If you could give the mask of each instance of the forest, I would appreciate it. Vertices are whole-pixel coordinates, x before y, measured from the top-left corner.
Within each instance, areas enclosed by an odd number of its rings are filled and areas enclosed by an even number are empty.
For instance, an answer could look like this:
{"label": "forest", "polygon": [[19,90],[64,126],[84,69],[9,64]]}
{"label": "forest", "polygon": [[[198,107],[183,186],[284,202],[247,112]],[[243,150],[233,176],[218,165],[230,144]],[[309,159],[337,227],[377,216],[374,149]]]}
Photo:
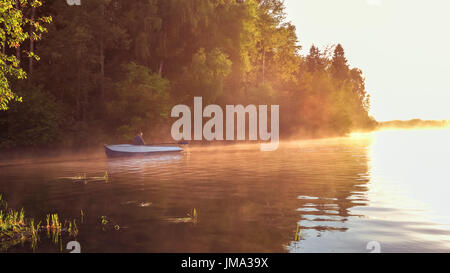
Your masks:
{"label": "forest", "polygon": [[369,130],[377,126],[377,122],[369,116],[370,98],[365,87],[365,80],[361,70],[349,66],[343,46],[338,44],[322,49],[312,45],[307,55],[300,54],[301,47],[295,26],[286,20],[283,0],[80,0],[81,5],[70,5],[64,0],[0,0],[0,148],[61,146],[66,147],[92,146],[104,143],[129,142],[138,130],[142,130],[148,142],[170,139],[170,128],[175,119],[170,117],[170,109],[177,104],[191,105],[194,96],[202,96],[204,104],[232,105],[265,104],[280,105],[280,139],[345,135],[354,130]]}

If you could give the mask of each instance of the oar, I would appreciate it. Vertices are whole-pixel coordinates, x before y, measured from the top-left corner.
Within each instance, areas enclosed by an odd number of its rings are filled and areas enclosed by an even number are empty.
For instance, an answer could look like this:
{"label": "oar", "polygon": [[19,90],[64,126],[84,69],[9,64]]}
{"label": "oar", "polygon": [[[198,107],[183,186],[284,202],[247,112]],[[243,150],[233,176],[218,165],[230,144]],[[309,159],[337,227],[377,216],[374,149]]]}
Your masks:
{"label": "oar", "polygon": [[164,143],[160,143],[150,144],[146,144],[146,146],[162,145],[187,145],[190,143],[186,141],[178,141],[180,142]]}

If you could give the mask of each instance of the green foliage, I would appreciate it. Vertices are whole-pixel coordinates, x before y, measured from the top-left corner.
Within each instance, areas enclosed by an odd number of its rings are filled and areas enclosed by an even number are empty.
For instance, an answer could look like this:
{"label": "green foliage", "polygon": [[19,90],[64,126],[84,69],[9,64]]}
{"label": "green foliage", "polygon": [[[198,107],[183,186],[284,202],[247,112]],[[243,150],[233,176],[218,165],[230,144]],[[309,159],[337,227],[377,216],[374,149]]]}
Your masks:
{"label": "green foliage", "polygon": [[0,112],[0,148],[4,148],[13,147],[17,145],[24,146],[45,146],[59,141],[60,135],[60,124],[62,120],[62,112],[61,105],[55,101],[51,94],[46,93],[39,86],[35,86],[27,81],[15,85],[17,92],[23,99],[23,103],[14,103],[10,105],[10,109],[7,111]]}
{"label": "green foliage", "polygon": [[277,102],[277,92],[269,82],[265,82],[257,85],[253,87],[250,87],[247,92],[248,103],[257,104],[255,105],[264,104],[276,104]]}
{"label": "green foliage", "polygon": [[345,55],[344,50],[341,44],[339,44],[335,47],[334,54],[331,64],[331,72],[334,77],[339,80],[343,80],[347,78],[349,71],[349,69]]}
{"label": "green foliage", "polygon": [[[37,20],[31,21],[23,16],[23,11],[38,6],[38,1],[24,0],[5,0],[0,6],[3,11],[0,17],[0,38],[8,42],[0,63],[1,109],[9,102],[23,96],[23,107],[13,102],[10,110],[0,115],[0,137],[2,146],[38,146],[58,142],[66,145],[129,141],[138,129],[164,134],[171,122],[168,116],[173,105],[192,102],[192,96],[202,96],[205,104],[279,104],[282,137],[300,132],[307,132],[313,135],[342,135],[356,129],[373,127],[376,123],[369,115],[370,99],[365,88],[365,81],[360,70],[349,66],[344,49],[340,44],[323,50],[313,46],[307,56],[300,55],[295,26],[286,21],[283,0],[249,0],[245,1],[223,0],[96,0],[84,1],[81,6],[69,6],[63,1],[49,1],[37,10]],[[12,92],[8,78],[25,78],[25,72],[20,61],[28,57],[36,57],[37,52],[41,59],[34,69],[28,87]],[[28,52],[19,58],[15,49],[26,40],[40,40],[36,52]],[[41,24],[49,22],[54,17],[47,34]],[[13,26],[7,32],[2,26],[9,26]],[[17,8],[17,1],[26,4]],[[62,133],[67,137],[58,138]]]}
{"label": "green foliage", "polygon": [[205,104],[214,103],[223,92],[224,81],[231,71],[232,62],[229,60],[228,56],[219,49],[216,48],[207,53],[206,53],[204,48],[200,48],[192,57],[192,61],[184,70],[177,84],[178,95],[188,97],[188,102],[194,96],[202,96]]}
{"label": "green foliage", "polygon": [[364,78],[362,77],[362,73],[358,68],[350,69],[348,65],[343,49],[341,45],[337,45],[331,57],[326,50],[322,52],[316,47],[312,46],[309,53],[303,60],[300,70],[300,80],[297,87],[295,87],[292,95],[297,102],[297,114],[300,118],[303,129],[312,130],[313,134],[332,134],[343,135],[355,129],[373,129],[376,123],[368,114],[369,108],[369,98],[365,90]]}
{"label": "green foliage", "polygon": [[[0,3],[0,47],[2,50],[0,53],[0,110],[7,110],[9,102],[14,101],[22,102],[21,97],[14,93],[10,86],[9,77],[17,79],[22,79],[26,78],[26,72],[20,66],[20,45],[27,39],[34,41],[41,40],[41,34],[47,31],[43,24],[52,22],[51,16],[45,16],[38,18],[27,18],[23,15],[28,10],[35,9],[43,4],[37,0],[2,0]],[[23,50],[29,58],[39,60],[39,57],[32,51]],[[15,55],[9,50],[10,49],[15,49]],[[27,27],[31,30],[29,32],[25,31]]]}
{"label": "green foliage", "polygon": [[[20,44],[29,36],[22,28],[25,23],[22,13],[16,6],[17,3],[19,5],[27,1],[22,0],[20,4],[17,0],[9,0],[0,2],[0,22],[1,26],[0,33],[0,41],[2,48],[10,47],[11,48],[18,48]],[[26,77],[26,73],[19,66],[20,61],[16,56],[7,54],[3,52],[0,55],[0,110],[4,110],[8,109],[8,103],[12,100],[20,100],[20,97],[15,94],[11,89],[7,77],[11,76],[15,78],[22,79]]]}
{"label": "green foliage", "polygon": [[153,73],[146,67],[131,62],[124,66],[126,73],[126,78],[117,83],[114,98],[107,106],[107,111],[114,125],[117,129],[116,132],[124,139],[128,139],[134,135],[138,129],[144,129],[156,124],[167,117],[170,110],[169,97],[169,81],[161,77],[159,74]]}

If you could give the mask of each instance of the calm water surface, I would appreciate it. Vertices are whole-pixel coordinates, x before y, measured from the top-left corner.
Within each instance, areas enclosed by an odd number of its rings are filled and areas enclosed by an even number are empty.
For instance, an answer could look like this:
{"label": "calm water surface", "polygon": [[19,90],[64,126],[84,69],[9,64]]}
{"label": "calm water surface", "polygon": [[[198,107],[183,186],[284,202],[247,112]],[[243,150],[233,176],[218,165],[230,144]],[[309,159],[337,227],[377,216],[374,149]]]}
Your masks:
{"label": "calm water surface", "polygon": [[[85,212],[84,223],[79,223],[79,240],[83,252],[368,252],[367,243],[374,241],[378,242],[382,252],[424,252],[450,251],[450,177],[449,173],[450,151],[450,130],[423,130],[419,131],[385,131],[343,138],[282,143],[276,152],[261,152],[258,145],[244,145],[187,147],[184,153],[140,158],[108,159],[100,152],[70,159],[34,160],[25,164],[0,163],[0,190],[13,208],[24,207],[28,216],[45,220],[46,213],[57,213],[64,219],[80,218],[80,211]],[[71,238],[64,238],[64,246],[52,244],[44,235],[35,252],[65,252],[65,244]],[[100,216],[105,216],[121,229],[102,228]],[[32,249],[27,244],[7,250],[11,252],[28,252]],[[194,208],[197,213],[197,222],[185,220]],[[103,176],[107,171],[109,175],[108,181],[94,178]],[[75,179],[85,173],[88,179]]]}

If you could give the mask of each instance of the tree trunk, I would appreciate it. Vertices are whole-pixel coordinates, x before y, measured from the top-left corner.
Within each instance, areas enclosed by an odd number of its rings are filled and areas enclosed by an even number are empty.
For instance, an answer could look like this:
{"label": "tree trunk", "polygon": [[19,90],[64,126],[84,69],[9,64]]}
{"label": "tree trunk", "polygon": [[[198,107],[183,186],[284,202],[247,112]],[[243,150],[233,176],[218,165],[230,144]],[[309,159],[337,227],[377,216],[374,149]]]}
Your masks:
{"label": "tree trunk", "polygon": [[162,39],[161,50],[161,57],[158,70],[159,75],[162,76],[166,54],[167,32],[167,27],[169,19],[170,6],[169,6],[171,2],[167,1],[157,1],[159,2],[161,6],[159,6],[159,7],[162,12],[162,17],[161,15],[162,23],[161,27],[162,33],[162,37],[160,36],[161,41]]}
{"label": "tree trunk", "polygon": [[19,61],[20,61],[21,58],[20,47],[19,45],[17,48],[16,46],[16,56]]}
{"label": "tree trunk", "polygon": [[262,63],[262,83],[266,82],[265,81],[265,57],[266,53],[265,46],[263,46],[263,50]]}
{"label": "tree trunk", "polygon": [[104,87],[105,69],[105,64],[104,47],[104,43],[102,39],[100,42],[100,82],[99,99],[101,104],[103,103],[104,99]]}
{"label": "tree trunk", "polygon": [[[17,48],[16,46],[16,56],[19,61],[20,61],[21,57],[20,48],[20,44]],[[16,9],[19,10],[20,10],[19,2],[17,1],[16,5]]]}
{"label": "tree trunk", "polygon": [[[103,106],[104,96],[104,87],[105,69],[105,65],[104,44],[104,40],[103,31],[101,31],[100,40],[100,61],[100,72],[99,93],[99,102],[101,107]],[[103,20],[105,16],[105,8],[104,4],[101,4],[101,29],[103,29],[104,24]]]}
{"label": "tree trunk", "polygon": [[164,65],[166,53],[167,34],[167,30],[164,30],[163,36],[162,49],[162,55],[159,66],[159,75],[162,76]]}
{"label": "tree trunk", "polygon": [[162,75],[162,74],[164,63],[164,59],[161,59],[159,66],[159,72],[158,72],[161,77]]}
{"label": "tree trunk", "polygon": [[[81,69],[77,69],[76,76],[76,94],[75,98],[76,104],[76,115],[75,115],[77,119],[81,119],[82,115],[81,96]],[[80,56],[79,52],[77,52],[76,59],[76,67],[80,68],[81,66],[80,60],[79,56]]]}
{"label": "tree trunk", "polygon": [[[31,24],[30,29],[30,52],[34,52],[34,38],[33,36],[34,28]],[[33,57],[30,57],[29,60],[29,72],[30,74],[33,73]],[[31,20],[33,23],[35,19],[35,14],[36,8],[34,7],[32,7],[32,11]]]}

